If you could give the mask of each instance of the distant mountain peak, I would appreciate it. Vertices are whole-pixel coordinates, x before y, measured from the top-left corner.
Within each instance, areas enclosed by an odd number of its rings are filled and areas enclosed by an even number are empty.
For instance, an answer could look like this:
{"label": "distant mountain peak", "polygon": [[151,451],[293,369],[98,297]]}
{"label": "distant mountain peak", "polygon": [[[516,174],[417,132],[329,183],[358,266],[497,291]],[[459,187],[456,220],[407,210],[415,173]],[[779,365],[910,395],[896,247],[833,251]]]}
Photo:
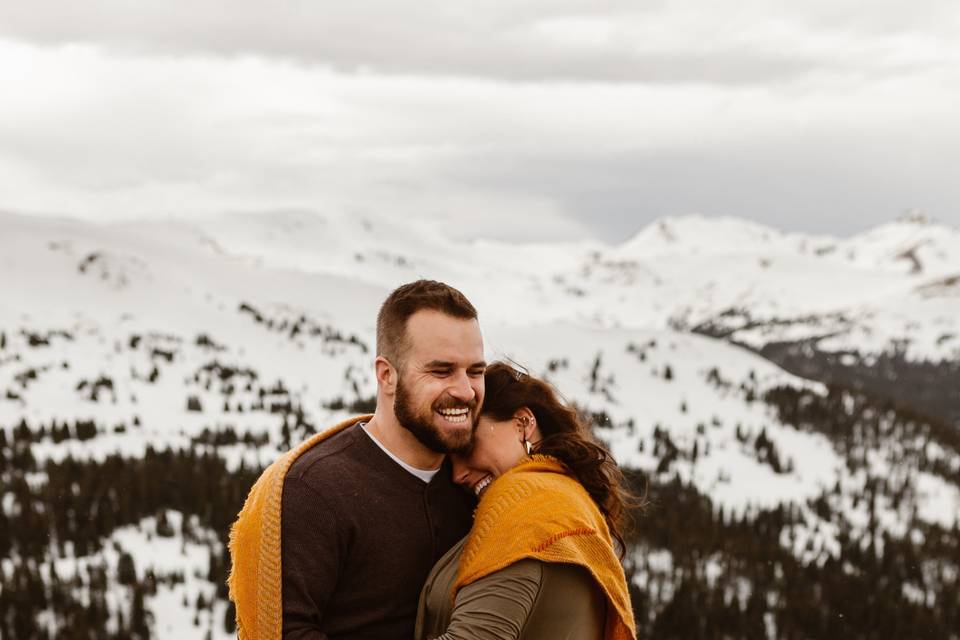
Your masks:
{"label": "distant mountain peak", "polygon": [[896,222],[906,224],[912,224],[920,226],[934,225],[939,222],[922,210],[918,209],[909,209],[896,219]]}
{"label": "distant mountain peak", "polygon": [[710,254],[741,250],[745,247],[765,248],[771,241],[784,239],[784,233],[774,228],[746,219],[730,216],[706,216],[699,213],[657,218],[620,247],[620,252],[641,255],[652,255],[680,251]]}

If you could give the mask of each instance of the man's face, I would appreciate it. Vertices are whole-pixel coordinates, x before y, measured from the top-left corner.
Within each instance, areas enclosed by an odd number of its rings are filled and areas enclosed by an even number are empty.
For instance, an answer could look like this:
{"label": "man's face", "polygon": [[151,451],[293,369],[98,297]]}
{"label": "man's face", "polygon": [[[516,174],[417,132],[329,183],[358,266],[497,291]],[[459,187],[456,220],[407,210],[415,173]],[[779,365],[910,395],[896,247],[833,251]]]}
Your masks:
{"label": "man's face", "polygon": [[394,401],[394,411],[399,423],[413,434],[420,442],[433,451],[445,453],[466,451],[469,447],[484,395],[484,374],[483,343],[477,321],[455,318],[434,310],[422,310],[407,319],[406,332],[407,347],[398,379]]}

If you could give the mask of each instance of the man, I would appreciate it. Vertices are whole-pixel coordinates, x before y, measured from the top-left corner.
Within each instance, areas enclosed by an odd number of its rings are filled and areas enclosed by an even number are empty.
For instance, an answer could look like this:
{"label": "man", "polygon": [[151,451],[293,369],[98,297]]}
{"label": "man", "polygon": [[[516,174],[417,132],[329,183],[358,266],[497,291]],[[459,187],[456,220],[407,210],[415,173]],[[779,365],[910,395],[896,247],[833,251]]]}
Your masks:
{"label": "man", "polygon": [[354,418],[302,444],[269,467],[252,490],[231,535],[231,554],[235,565],[230,579],[231,597],[237,605],[240,637],[259,640],[291,638],[362,640],[412,637],[419,591],[432,565],[470,528],[473,500],[452,482],[444,453],[468,450],[483,397],[483,345],[475,309],[459,291],[442,283],[422,280],[399,287],[386,300],[378,313],[376,372],[378,387],[376,412],[368,419]]}

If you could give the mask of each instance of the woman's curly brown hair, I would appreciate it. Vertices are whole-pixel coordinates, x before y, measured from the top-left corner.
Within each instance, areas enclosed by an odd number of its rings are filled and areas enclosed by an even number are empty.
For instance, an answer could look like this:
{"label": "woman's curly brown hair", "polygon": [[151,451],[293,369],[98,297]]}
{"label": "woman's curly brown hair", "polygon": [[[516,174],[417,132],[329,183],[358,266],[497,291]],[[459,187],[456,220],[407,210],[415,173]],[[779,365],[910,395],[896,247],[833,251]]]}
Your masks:
{"label": "woman's curly brown hair", "polygon": [[496,421],[510,420],[520,408],[527,407],[534,415],[542,437],[541,441],[533,445],[535,453],[553,456],[563,463],[588,492],[605,518],[612,535],[619,544],[621,559],[626,549],[623,533],[628,508],[642,506],[643,500],[631,494],[625,486],[624,477],[612,456],[591,434],[588,424],[575,409],[564,404],[550,384],[526,373],[505,362],[490,363],[485,371],[485,397],[481,411],[482,415]]}

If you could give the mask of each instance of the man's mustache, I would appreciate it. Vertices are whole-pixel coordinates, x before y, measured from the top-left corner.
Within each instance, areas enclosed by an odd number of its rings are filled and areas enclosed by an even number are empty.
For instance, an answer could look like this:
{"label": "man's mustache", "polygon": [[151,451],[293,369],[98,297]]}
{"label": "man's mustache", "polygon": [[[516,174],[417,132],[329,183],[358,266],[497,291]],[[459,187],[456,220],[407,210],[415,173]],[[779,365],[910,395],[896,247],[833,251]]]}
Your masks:
{"label": "man's mustache", "polygon": [[451,398],[445,398],[434,403],[433,408],[436,411],[448,409],[457,409],[466,408],[472,412],[476,409],[478,404],[476,398],[466,403],[462,401]]}

